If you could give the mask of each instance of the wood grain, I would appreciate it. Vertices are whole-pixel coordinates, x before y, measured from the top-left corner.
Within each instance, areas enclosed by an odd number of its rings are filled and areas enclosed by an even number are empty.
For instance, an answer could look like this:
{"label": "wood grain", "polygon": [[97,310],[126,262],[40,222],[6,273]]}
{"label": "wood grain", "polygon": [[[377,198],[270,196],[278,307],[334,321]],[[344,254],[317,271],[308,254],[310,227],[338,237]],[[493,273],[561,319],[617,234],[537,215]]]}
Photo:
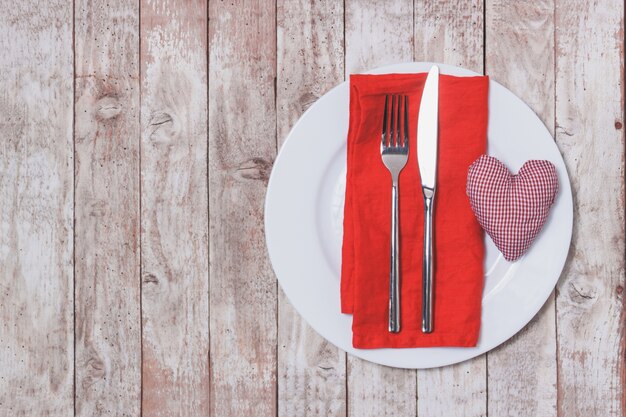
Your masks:
{"label": "wood grain", "polygon": [[418,416],[455,416],[464,417],[487,416],[487,401],[486,396],[487,392],[486,381],[485,358],[482,356],[471,360],[442,368],[437,368],[417,371]]}
{"label": "wood grain", "polygon": [[417,404],[415,371],[388,367],[369,362],[349,355],[348,364],[348,416],[390,416],[410,416],[417,415]]}
{"label": "wood grain", "polygon": [[[0,415],[15,416],[249,416],[546,416],[617,417],[626,415],[625,247],[624,126],[624,4],[621,0],[509,2],[502,0],[456,2],[416,0],[274,1],[169,0],[9,2],[0,0],[3,12],[0,18],[0,196]],[[553,132],[566,162],[574,194],[574,233],[569,258],[554,296],[523,331],[487,356],[445,368],[417,372],[379,366],[346,355],[323,340],[297,315],[278,287],[265,252],[262,203],[277,147],[305,108],[347,75],[379,66],[414,60],[439,61],[489,73],[526,101]]]}
{"label": "wood grain", "polygon": [[[276,100],[278,144],[282,143],[295,122],[310,105],[328,90],[343,80],[343,4],[332,0],[319,2],[307,0],[294,1],[280,0],[277,4],[277,79]],[[313,416],[342,417],[346,415],[346,355],[316,333],[301,317],[290,304],[282,290],[278,292],[278,415],[284,417]]]}
{"label": "wood grain", "polygon": [[[470,69],[479,73],[483,73],[483,1],[474,1],[457,3],[442,1],[429,2],[423,1],[417,2],[415,8],[415,52],[416,60],[448,63]],[[455,416],[485,416],[487,411],[486,361],[484,355],[474,359],[448,367],[417,371],[418,415],[450,417]]]}
{"label": "wood grain", "polygon": [[[501,0],[491,0],[486,3],[486,71],[491,77],[505,86],[522,99],[538,114],[550,131],[554,132],[554,1],[512,2]],[[556,340],[554,296],[552,294],[542,309],[526,328],[501,346],[488,354],[488,409],[491,414],[499,416],[556,416]]]}
{"label": "wood grain", "polygon": [[275,91],[276,61],[275,2],[267,1],[211,2],[209,6],[209,94],[210,282],[211,414],[219,417],[248,415],[263,416],[276,416],[277,296],[277,284],[266,254],[263,226],[263,202],[271,166],[276,153],[276,126]]}
{"label": "wood grain", "polygon": [[624,2],[616,0],[609,0],[600,3],[556,1],[556,138],[568,168],[574,195],[574,227],[569,259],[557,288],[558,416],[623,416],[626,411],[624,404],[624,311],[623,290],[625,282],[624,255]]}
{"label": "wood grain", "polygon": [[462,2],[453,2],[442,0],[433,1],[425,0],[416,0],[415,5],[414,39],[415,55],[415,61],[423,61],[438,62],[463,67],[483,74],[484,18],[483,0],[474,0]]}
{"label": "wood grain", "polygon": [[[345,5],[345,65],[346,77],[351,73],[358,73],[380,66],[413,60],[413,5],[411,1],[399,0],[384,2],[358,0],[346,0]],[[348,402],[348,416],[360,417],[375,416],[408,416],[416,414],[416,374],[414,370],[396,369],[373,364],[349,355],[347,366]]]}
{"label": "wood grain", "polygon": [[139,286],[139,110],[138,5],[122,1],[76,1],[75,6],[75,59],[76,71],[75,112],[75,234],[76,380],[76,414],[82,416],[102,415],[109,413],[116,415],[137,416],[140,411],[140,370],[141,352]]}
{"label": "wood grain", "polygon": [[375,0],[345,0],[345,65],[346,77],[351,73],[360,73],[381,66],[404,62],[413,61],[413,0],[392,0],[383,2]]}
{"label": "wood grain", "polygon": [[299,416],[346,416],[346,354],[319,336],[295,311],[282,292],[279,297],[280,305],[279,311],[278,402],[278,416],[292,417]]}
{"label": "wood grain", "polygon": [[71,2],[52,1],[41,4],[1,1],[3,11],[0,17],[0,85],[2,89],[0,98],[0,264],[0,414],[10,416],[69,416],[73,414],[73,234],[72,227],[73,205],[73,157],[72,132],[73,88],[72,17]]}
{"label": "wood grain", "polygon": [[209,415],[209,318],[207,152],[207,59],[206,55],[207,3],[203,0],[185,2],[141,0],[141,67],[142,117],[141,150],[142,278],[143,369],[142,413],[151,416],[192,416]]}

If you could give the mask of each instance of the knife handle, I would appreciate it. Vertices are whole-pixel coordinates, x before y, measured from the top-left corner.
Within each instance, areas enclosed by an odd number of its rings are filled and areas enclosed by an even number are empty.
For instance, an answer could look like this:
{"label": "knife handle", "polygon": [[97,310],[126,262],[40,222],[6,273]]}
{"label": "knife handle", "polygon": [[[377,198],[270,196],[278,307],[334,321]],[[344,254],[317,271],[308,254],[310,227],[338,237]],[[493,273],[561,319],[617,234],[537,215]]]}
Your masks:
{"label": "knife handle", "polygon": [[400,263],[399,254],[399,235],[398,212],[398,187],[397,180],[394,180],[392,187],[391,234],[391,241],[389,295],[389,313],[388,330],[392,333],[398,333],[400,330],[400,299],[399,288],[400,272],[399,267]]}
{"label": "knife handle", "polygon": [[427,187],[422,187],[424,199],[424,234],[422,276],[422,333],[431,333],[433,330],[433,273],[434,269],[433,246],[433,207],[435,190]]}

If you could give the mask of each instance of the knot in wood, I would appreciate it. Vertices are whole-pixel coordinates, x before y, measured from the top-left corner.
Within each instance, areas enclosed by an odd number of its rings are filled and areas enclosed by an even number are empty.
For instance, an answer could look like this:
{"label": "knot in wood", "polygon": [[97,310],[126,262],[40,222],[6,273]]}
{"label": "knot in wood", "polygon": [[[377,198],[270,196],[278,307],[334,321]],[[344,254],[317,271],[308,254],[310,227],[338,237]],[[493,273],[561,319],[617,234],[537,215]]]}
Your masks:
{"label": "knot in wood", "polygon": [[569,286],[569,292],[570,298],[574,301],[578,303],[593,302],[597,297],[597,293],[596,289],[590,286],[587,286],[576,283],[571,282]]}
{"label": "knot in wood", "polygon": [[272,165],[272,162],[258,157],[254,157],[240,164],[235,170],[235,176],[244,179],[268,181]]}
{"label": "knot in wood", "polygon": [[319,97],[311,92],[307,92],[307,93],[302,94],[299,99],[302,111],[307,110],[313,103],[317,101]]}
{"label": "knot in wood", "polygon": [[159,279],[157,278],[155,274],[151,273],[147,272],[149,273],[144,273],[143,278],[143,282],[146,283],[150,283],[157,284],[159,283]]}
{"label": "knot in wood", "polygon": [[161,111],[157,111],[159,112],[154,112],[151,116],[149,124],[152,126],[158,127],[164,124],[173,122],[173,118],[172,117],[169,113]]}
{"label": "knot in wood", "polygon": [[107,207],[108,205],[106,201],[101,199],[92,199],[89,205],[89,215],[93,217],[103,217],[106,213]]}
{"label": "knot in wood", "polygon": [[116,118],[120,114],[122,110],[122,106],[117,97],[112,96],[108,95],[101,98],[97,101],[96,106],[96,115],[98,119],[102,120],[106,120]]}
{"label": "knot in wood", "polygon": [[99,356],[93,347],[89,349],[89,356],[85,363],[85,373],[82,380],[82,384],[83,388],[87,388],[97,382],[105,378],[106,372],[105,365],[103,361]]}

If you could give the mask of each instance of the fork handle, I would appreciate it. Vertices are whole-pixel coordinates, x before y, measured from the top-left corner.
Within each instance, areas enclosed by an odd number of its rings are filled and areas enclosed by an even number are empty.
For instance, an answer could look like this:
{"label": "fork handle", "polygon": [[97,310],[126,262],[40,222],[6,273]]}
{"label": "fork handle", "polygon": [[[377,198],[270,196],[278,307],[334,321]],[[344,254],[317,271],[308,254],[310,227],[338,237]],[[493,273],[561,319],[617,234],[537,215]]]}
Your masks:
{"label": "fork handle", "polygon": [[392,199],[391,222],[391,246],[390,267],[389,310],[389,332],[397,334],[400,330],[400,298],[399,289],[400,271],[399,267],[400,263],[399,250],[399,235],[398,212],[398,181],[394,179],[392,186]]}
{"label": "fork handle", "polygon": [[422,277],[422,333],[431,333],[433,330],[433,272],[434,268],[433,249],[433,206],[435,190],[427,187],[423,187],[424,205],[425,210],[424,215],[424,235],[423,254]]}

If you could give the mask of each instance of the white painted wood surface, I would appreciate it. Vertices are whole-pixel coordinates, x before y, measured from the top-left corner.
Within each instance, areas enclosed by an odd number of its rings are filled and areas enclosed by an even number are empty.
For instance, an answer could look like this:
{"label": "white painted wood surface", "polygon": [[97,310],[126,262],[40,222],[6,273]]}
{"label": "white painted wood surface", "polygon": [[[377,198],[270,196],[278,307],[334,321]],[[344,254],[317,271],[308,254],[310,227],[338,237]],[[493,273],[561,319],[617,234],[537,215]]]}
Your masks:
{"label": "white painted wood surface", "polygon": [[74,343],[73,304],[74,279],[73,272],[73,112],[72,15],[71,2],[51,1],[42,4],[1,2],[3,11],[0,15],[0,152],[0,416],[68,416],[73,414]]}
{"label": "white painted wood surface", "polygon": [[[513,2],[498,0],[461,2],[406,0],[189,1],[155,0],[77,2],[13,3],[1,0],[4,12],[0,18],[0,112],[0,415],[257,416],[545,416],[618,417],[626,414],[624,304],[624,3],[617,0]],[[324,341],[299,317],[277,285],[265,251],[263,224],[265,187],[276,152],[292,125],[308,106],[347,75],[381,65],[413,60],[435,60],[486,72],[521,96],[553,131],[568,168],[574,191],[575,223],[572,250],[556,292],[533,321],[520,334],[487,355],[452,367],[418,372],[381,367],[349,356]]]}
{"label": "white painted wood surface", "polygon": [[274,1],[209,2],[209,153],[210,273],[210,334],[211,416],[272,416],[277,414],[277,284],[266,253],[263,226],[263,208],[266,185],[276,153],[276,110],[275,106],[276,48],[276,6]]}
{"label": "white painted wood surface", "polygon": [[623,416],[626,412],[624,355],[625,356],[624,264],[624,3],[618,0],[604,1],[599,4],[556,0],[556,43],[556,139],[568,167],[574,194],[574,222],[573,241],[564,273],[557,286],[556,306],[557,318],[558,397],[557,410],[559,416],[581,415]]}
{"label": "white painted wood surface", "polygon": [[102,415],[106,413],[134,415],[140,411],[141,385],[141,344],[139,266],[139,65],[138,6],[124,1],[76,1],[75,6],[75,123],[74,136],[75,158],[75,334],[76,394],[75,413],[80,416]]}
{"label": "white painted wood surface", "polygon": [[463,67],[479,73],[483,73],[484,27],[484,6],[483,1],[473,0],[462,2],[416,0],[415,5],[414,39],[415,61],[423,61],[440,62]]}
{"label": "white painted wood surface", "polygon": [[143,365],[142,374],[142,411],[145,416],[200,416],[209,414],[209,321],[207,136],[208,132],[206,35],[207,31],[207,3],[203,0],[186,2],[145,0],[141,2],[141,87],[142,93],[141,122],[141,224]]}

